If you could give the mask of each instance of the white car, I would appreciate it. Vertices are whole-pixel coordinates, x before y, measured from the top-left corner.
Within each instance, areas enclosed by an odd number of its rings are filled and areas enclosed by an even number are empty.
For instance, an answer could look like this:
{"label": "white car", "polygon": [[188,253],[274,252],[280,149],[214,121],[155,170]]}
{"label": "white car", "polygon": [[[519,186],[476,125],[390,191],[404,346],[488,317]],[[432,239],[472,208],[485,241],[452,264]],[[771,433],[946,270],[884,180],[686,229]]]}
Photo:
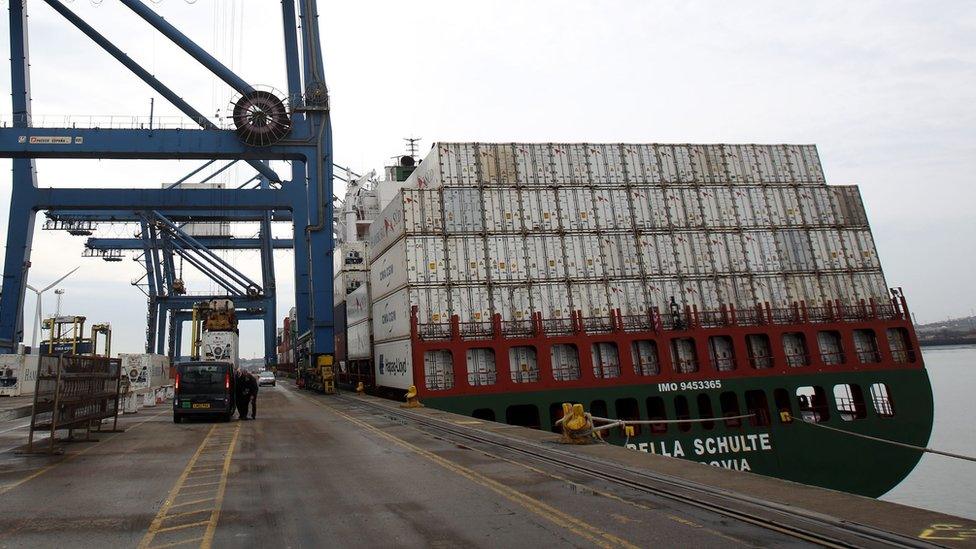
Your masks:
{"label": "white car", "polygon": [[269,385],[272,386],[276,386],[276,381],[275,374],[270,371],[263,371],[258,374],[258,382],[259,386]]}

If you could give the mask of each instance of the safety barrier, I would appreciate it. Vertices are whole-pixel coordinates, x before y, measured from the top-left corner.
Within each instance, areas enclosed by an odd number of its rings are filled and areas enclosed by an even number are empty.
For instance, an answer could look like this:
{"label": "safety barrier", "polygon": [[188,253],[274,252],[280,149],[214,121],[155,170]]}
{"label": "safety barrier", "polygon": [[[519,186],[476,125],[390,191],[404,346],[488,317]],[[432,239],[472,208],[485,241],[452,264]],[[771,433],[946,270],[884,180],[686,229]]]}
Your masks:
{"label": "safety barrier", "polygon": [[92,441],[91,432],[94,425],[100,433],[103,419],[113,419],[113,431],[117,431],[117,417],[119,409],[120,378],[121,364],[119,360],[102,357],[61,355],[42,357],[38,370],[28,443],[26,453],[34,453],[34,432],[48,432],[50,436],[46,453],[57,453],[57,431],[68,430],[68,438],[61,441],[74,441],[74,430],[86,429],[86,441]]}

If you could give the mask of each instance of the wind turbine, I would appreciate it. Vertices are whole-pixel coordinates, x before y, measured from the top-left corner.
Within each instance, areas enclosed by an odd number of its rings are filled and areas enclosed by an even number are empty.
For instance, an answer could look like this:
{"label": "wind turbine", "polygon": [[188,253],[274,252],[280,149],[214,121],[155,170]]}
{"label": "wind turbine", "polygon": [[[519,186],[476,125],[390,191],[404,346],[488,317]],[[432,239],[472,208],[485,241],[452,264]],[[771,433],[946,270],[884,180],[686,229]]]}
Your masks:
{"label": "wind turbine", "polygon": [[80,266],[78,266],[44,288],[39,290],[29,284],[26,284],[27,288],[34,292],[36,296],[35,324],[32,341],[32,346],[35,350],[35,354],[40,355],[38,336],[42,321],[42,297],[43,293],[57,285],[80,268]]}

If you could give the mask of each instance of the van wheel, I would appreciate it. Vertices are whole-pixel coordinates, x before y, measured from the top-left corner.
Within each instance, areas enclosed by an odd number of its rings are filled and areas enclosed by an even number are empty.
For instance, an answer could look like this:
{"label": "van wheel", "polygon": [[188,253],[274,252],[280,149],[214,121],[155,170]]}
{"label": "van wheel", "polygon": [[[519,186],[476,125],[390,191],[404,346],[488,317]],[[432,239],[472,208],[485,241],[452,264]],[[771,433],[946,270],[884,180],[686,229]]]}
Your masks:
{"label": "van wheel", "polygon": [[222,418],[224,422],[230,422],[233,416],[233,411],[230,411],[225,414]]}
{"label": "van wheel", "polygon": [[183,419],[182,416],[175,414],[174,413],[173,419],[174,423],[178,423],[177,424],[181,423]]}

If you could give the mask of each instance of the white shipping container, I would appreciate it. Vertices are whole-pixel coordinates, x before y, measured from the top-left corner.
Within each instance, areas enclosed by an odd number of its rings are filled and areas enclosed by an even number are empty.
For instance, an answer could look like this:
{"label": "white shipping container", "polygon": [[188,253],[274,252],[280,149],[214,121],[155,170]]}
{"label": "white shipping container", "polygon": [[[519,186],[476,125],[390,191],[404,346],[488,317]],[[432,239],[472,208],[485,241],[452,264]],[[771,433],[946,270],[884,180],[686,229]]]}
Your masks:
{"label": "white shipping container", "polygon": [[522,189],[522,204],[523,220],[526,230],[542,232],[557,232],[560,228],[559,209],[555,189]]}
{"label": "white shipping container", "polygon": [[593,206],[595,202],[591,187],[564,187],[557,189],[556,193],[562,230],[567,231],[591,231],[597,228],[596,218]]}
{"label": "white shipping container", "polygon": [[852,268],[860,270],[875,270],[880,269],[880,263],[874,241],[869,229],[861,229],[845,230],[841,231],[842,238],[847,252],[848,260]]}
{"label": "white shipping container", "polygon": [[371,305],[368,288],[368,285],[364,284],[348,295],[346,299],[346,322],[349,326],[369,319]]}
{"label": "white shipping container", "polygon": [[408,339],[376,344],[374,348],[374,372],[377,386],[401,389],[405,390],[414,384],[412,352],[412,342]]}
{"label": "white shipping container", "polygon": [[780,230],[775,233],[776,243],[781,257],[784,272],[807,272],[814,271],[817,267],[812,250],[808,230]]}
{"label": "white shipping container", "polygon": [[532,304],[532,312],[536,312],[540,313],[543,319],[569,319],[570,315],[571,305],[567,285],[563,283],[538,283],[529,285],[529,291]]}
{"label": "white shipping container", "polygon": [[677,269],[672,238],[672,234],[643,234],[638,237],[638,243],[644,276],[652,277],[677,274]]}
{"label": "white shipping container", "polygon": [[485,253],[485,238],[480,236],[469,236],[455,237],[446,238],[448,274],[448,279],[453,283],[483,283],[488,280]]}
{"label": "white shipping container", "polygon": [[609,306],[611,310],[620,310],[621,315],[628,316],[646,316],[649,310],[646,292],[646,285],[644,280],[625,280],[613,279],[608,282],[607,289]]}
{"label": "white shipping container", "polygon": [[633,233],[619,233],[615,234],[605,234],[600,240],[600,250],[603,255],[603,260],[606,276],[611,279],[626,278],[635,278],[641,276],[640,252],[637,236]]}
{"label": "white shipping container", "polygon": [[872,298],[876,305],[885,305],[889,303],[891,296],[883,274],[879,271],[874,272],[860,272],[851,274],[855,289],[855,296],[859,299],[869,304]]}
{"label": "white shipping container", "polygon": [[492,282],[522,282],[527,279],[528,273],[525,260],[526,256],[526,237],[515,235],[506,235],[502,236],[486,236],[488,276]]}
{"label": "white shipping container", "polygon": [[370,328],[371,324],[368,320],[352,325],[347,328],[347,358],[351,360],[361,360],[370,358],[372,349],[372,344],[370,334]]}
{"label": "white shipping container", "polygon": [[370,271],[370,286],[374,301],[408,284],[443,284],[448,282],[444,248],[444,239],[440,237],[408,237],[395,244],[373,262]]}
{"label": "white shipping container", "polygon": [[450,293],[445,287],[423,288],[409,287],[372,302],[372,331],[375,342],[386,341],[409,336],[411,312],[413,306],[417,306],[418,324],[447,324],[450,320]]}
{"label": "white shipping container", "polygon": [[668,212],[664,189],[660,187],[633,187],[629,193],[629,198],[633,206],[634,212],[633,220],[635,228],[642,229],[667,228],[669,224],[668,219]]}
{"label": "white shipping container", "polygon": [[817,230],[811,230],[809,234],[816,264],[818,270],[825,271],[846,269],[850,268],[847,258],[844,252],[843,243],[839,231],[832,229],[819,229]]}
{"label": "white shipping container", "polygon": [[545,144],[513,144],[513,150],[516,173],[518,182],[530,186],[544,186],[550,183],[552,166],[550,150]]}
{"label": "white shipping container", "polygon": [[783,265],[776,247],[775,237],[773,231],[751,231],[742,233],[742,242],[749,268],[749,272],[758,273],[781,272]]}
{"label": "white shipping container", "polygon": [[831,202],[836,216],[836,224],[846,227],[858,227],[867,225],[867,218],[859,190],[857,186],[831,186],[826,188],[829,190]]}
{"label": "white shipping container", "polygon": [[485,188],[483,192],[484,202],[484,212],[486,220],[485,229],[490,233],[517,233],[526,230],[520,200],[521,191],[517,189],[501,188]]}
{"label": "white shipping container", "polygon": [[685,232],[673,234],[674,249],[676,256],[678,273],[683,275],[708,274],[714,272],[709,252],[710,247],[707,233],[701,232]]}
{"label": "white shipping container", "polygon": [[567,275],[565,265],[562,240],[558,235],[546,235],[542,236],[525,236],[527,267],[527,276],[533,280],[554,280],[565,279]]}
{"label": "white shipping container", "polygon": [[587,160],[590,170],[590,176],[589,181],[597,185],[609,185],[620,184],[624,182],[624,168],[619,145],[613,144],[590,144],[585,147]]}
{"label": "white shipping container", "polygon": [[605,271],[602,257],[600,253],[600,237],[594,234],[584,234],[580,235],[567,235],[562,238],[566,257],[566,269],[569,279],[586,279],[601,278],[605,275]]}
{"label": "white shipping container", "polygon": [[683,308],[684,296],[683,288],[680,280],[676,278],[666,278],[662,279],[646,279],[647,288],[648,306],[652,308],[655,307],[663,314],[667,314],[670,309],[670,305],[672,297],[677,304]]}
{"label": "white shipping container", "polygon": [[788,307],[790,304],[790,297],[787,287],[786,281],[784,275],[771,275],[757,276],[753,277],[753,287],[756,300],[758,304],[770,303],[771,307],[776,308]]}
{"label": "white shipping container", "polygon": [[333,272],[337,273],[344,270],[361,270],[366,271],[369,267],[369,260],[367,250],[367,243],[364,241],[351,241],[341,243],[334,249],[333,256]]}
{"label": "white shipping container", "polygon": [[551,183],[555,185],[584,185],[590,182],[589,169],[587,163],[586,144],[550,144],[550,151],[552,166],[552,176]]}
{"label": "white shipping container", "polygon": [[484,203],[483,203],[480,189],[460,188],[446,188],[441,190],[444,216],[443,227],[445,234],[473,233],[480,233],[485,230],[484,215]]}
{"label": "white shipping container", "polygon": [[516,168],[516,159],[512,144],[478,143],[478,150],[480,168],[479,181],[488,185],[510,186],[518,183],[518,174]]}
{"label": "white shipping container", "polygon": [[434,235],[443,233],[443,221],[442,200],[439,190],[421,190],[404,188],[389,204],[370,225],[368,236],[368,244],[373,258],[379,256],[404,235]]}
{"label": "white shipping container", "polygon": [[601,282],[575,282],[569,284],[571,304],[573,309],[581,312],[583,318],[606,318],[609,314],[609,302],[606,283]]}
{"label": "white shipping container", "polygon": [[369,272],[356,270],[357,271],[343,271],[336,273],[333,284],[334,300],[334,304],[337,305],[346,301],[348,294],[365,285],[369,278]]}
{"label": "white shipping container", "polygon": [[494,284],[490,286],[492,301],[492,312],[500,315],[502,321],[525,321],[531,318],[532,308],[529,287],[528,285],[502,285]]}
{"label": "white shipping container", "polygon": [[486,285],[476,286],[452,286],[448,291],[451,314],[458,316],[460,323],[483,323],[490,322],[492,317],[492,306],[489,289]]}

